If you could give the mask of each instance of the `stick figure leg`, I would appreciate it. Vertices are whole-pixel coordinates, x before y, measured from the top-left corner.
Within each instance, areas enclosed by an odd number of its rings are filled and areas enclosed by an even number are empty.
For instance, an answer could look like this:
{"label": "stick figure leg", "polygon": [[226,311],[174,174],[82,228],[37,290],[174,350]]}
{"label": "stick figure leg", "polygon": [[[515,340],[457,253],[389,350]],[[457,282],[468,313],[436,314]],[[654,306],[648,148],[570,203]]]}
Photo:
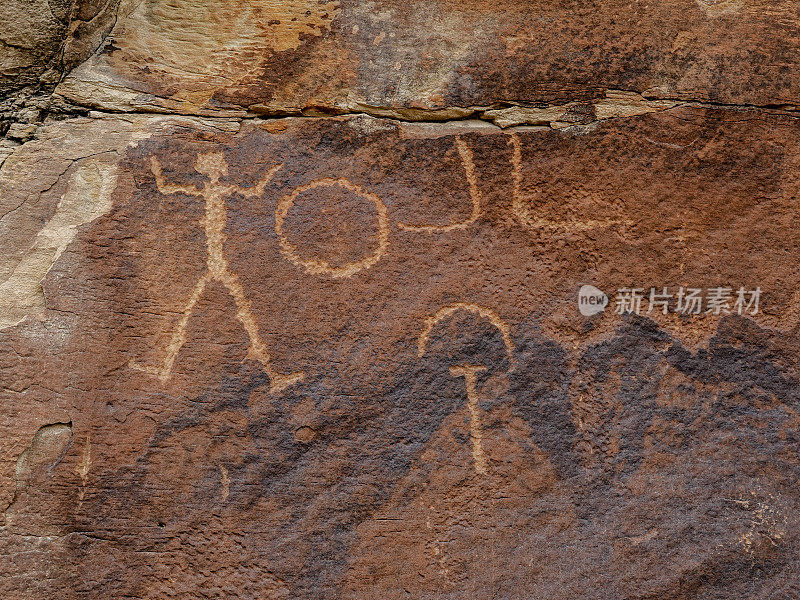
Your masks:
{"label": "stick figure leg", "polygon": [[186,341],[186,327],[193,310],[203,293],[208,283],[211,279],[210,273],[206,272],[198,281],[193,289],[170,341],[167,347],[166,354],[162,367],[153,367],[140,364],[132,360],[128,363],[130,367],[157,377],[163,382],[169,378],[172,368],[177,357],[178,353]]}
{"label": "stick figure leg", "polygon": [[266,346],[260,337],[257,325],[252,315],[250,304],[236,275],[226,271],[219,279],[227,289],[235,301],[237,309],[236,316],[249,336],[250,346],[248,353],[248,357],[259,361],[270,378],[270,392],[279,392],[304,378],[304,372],[296,372],[288,374],[280,374],[271,366],[271,358]]}

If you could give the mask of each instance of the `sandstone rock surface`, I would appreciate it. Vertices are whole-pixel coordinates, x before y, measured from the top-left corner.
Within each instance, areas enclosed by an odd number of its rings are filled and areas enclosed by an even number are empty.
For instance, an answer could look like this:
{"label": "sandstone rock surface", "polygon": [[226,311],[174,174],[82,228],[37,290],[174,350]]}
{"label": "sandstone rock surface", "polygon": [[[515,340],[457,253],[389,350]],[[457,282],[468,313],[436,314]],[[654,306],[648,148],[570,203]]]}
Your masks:
{"label": "sandstone rock surface", "polygon": [[[800,597],[800,233],[797,226],[800,168],[797,62],[797,2],[542,3],[421,3],[326,1],[75,3],[51,10],[20,0],[2,8],[14,24],[0,44],[5,120],[0,158],[0,597],[7,599],[202,598],[381,599],[792,599]],[[649,291],[731,289],[730,304],[688,315],[648,303]],[[591,317],[579,311],[578,291],[589,284],[611,300]],[[643,289],[642,311],[617,311],[621,290]],[[739,289],[761,291],[758,310],[735,309]]]}

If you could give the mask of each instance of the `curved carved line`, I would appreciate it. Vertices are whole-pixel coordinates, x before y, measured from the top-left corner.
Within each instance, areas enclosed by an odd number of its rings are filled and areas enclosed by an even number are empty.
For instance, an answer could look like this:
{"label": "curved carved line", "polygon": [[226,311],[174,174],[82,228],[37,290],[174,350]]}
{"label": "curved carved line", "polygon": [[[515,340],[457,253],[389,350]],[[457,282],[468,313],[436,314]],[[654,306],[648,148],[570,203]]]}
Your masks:
{"label": "curved carved line", "polygon": [[440,309],[433,315],[427,318],[424,326],[418,338],[418,357],[424,356],[431,331],[436,324],[460,310],[466,311],[487,319],[500,331],[504,342],[511,366],[509,372],[513,371],[515,364],[513,356],[514,348],[511,338],[509,325],[504,321],[491,309],[471,303],[463,303],[459,302],[444,307]]}
{"label": "curved carved line", "polygon": [[459,136],[455,136],[455,144],[459,153],[469,186],[469,190],[472,207],[470,215],[462,221],[443,226],[433,225],[411,225],[404,223],[398,223],[398,227],[406,231],[425,232],[445,232],[467,228],[468,226],[477,221],[481,212],[481,195],[476,176],[473,155],[466,143]]}
{"label": "curved carved line", "polygon": [[[387,208],[381,199],[377,196],[352,183],[344,178],[324,178],[295,188],[293,192],[281,199],[276,208],[275,223],[275,230],[278,235],[281,252],[289,261],[298,266],[304,268],[307,273],[318,275],[324,274],[334,278],[347,278],[362,270],[370,268],[379,261],[388,248],[389,234],[390,229]],[[291,244],[284,233],[283,226],[289,211],[300,194],[313,188],[338,185],[372,202],[377,209],[378,231],[379,235],[378,246],[373,254],[360,260],[336,268],[326,261],[318,259],[305,259],[300,257],[295,246]]]}

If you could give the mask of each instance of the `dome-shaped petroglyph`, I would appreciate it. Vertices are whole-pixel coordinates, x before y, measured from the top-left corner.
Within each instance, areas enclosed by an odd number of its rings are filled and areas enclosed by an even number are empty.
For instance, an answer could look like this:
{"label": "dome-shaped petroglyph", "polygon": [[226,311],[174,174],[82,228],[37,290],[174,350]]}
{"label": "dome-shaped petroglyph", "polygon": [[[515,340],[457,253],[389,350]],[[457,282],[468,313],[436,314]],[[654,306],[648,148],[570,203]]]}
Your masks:
{"label": "dome-shaped petroglyph", "polygon": [[[482,443],[483,436],[479,405],[479,393],[477,387],[478,374],[488,369],[487,365],[471,364],[460,364],[450,366],[449,372],[454,377],[464,377],[468,401],[467,405],[470,416],[470,437],[472,445],[472,452],[474,467],[477,474],[482,475],[487,474],[488,464]],[[431,332],[437,324],[459,312],[471,313],[489,321],[501,334],[510,362],[509,372],[514,369],[514,360],[513,356],[514,348],[510,333],[510,327],[491,309],[472,303],[459,302],[441,308],[435,313],[427,318],[418,338],[418,356],[425,356]]]}

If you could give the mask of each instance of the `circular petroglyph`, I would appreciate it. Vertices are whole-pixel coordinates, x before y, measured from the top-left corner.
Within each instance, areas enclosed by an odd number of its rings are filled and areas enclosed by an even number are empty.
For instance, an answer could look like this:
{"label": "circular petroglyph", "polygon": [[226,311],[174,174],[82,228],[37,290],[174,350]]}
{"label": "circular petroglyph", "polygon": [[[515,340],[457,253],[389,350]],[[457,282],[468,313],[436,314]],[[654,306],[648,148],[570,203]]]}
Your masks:
{"label": "circular petroglyph", "polygon": [[[326,178],[300,186],[280,200],[276,208],[275,227],[279,240],[281,252],[289,261],[305,270],[309,274],[329,276],[333,278],[347,278],[362,270],[368,269],[376,264],[387,250],[390,229],[387,208],[380,198],[343,178]],[[359,259],[340,264],[334,264],[322,258],[310,258],[289,240],[284,227],[287,216],[302,195],[312,190],[337,189],[347,191],[373,204],[376,212],[377,236],[377,245],[373,252]]]}

